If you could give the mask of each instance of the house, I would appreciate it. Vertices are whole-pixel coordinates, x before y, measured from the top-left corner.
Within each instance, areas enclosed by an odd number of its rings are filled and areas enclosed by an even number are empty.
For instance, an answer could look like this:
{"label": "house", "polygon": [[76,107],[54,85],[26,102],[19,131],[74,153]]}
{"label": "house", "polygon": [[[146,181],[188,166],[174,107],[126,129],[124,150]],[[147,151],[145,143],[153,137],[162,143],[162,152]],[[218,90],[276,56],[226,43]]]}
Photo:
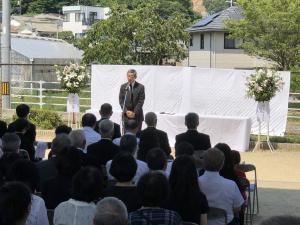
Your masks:
{"label": "house", "polygon": [[225,10],[211,15],[210,15],[196,23],[186,30],[191,36],[189,49],[188,66],[194,66],[206,68],[226,68],[230,69],[234,68],[239,69],[249,69],[257,67],[269,66],[271,63],[261,58],[248,55],[244,50],[238,47],[242,42],[242,40],[229,38],[229,34],[225,27],[225,21],[229,19],[234,19],[238,20],[242,18],[241,9],[235,5]]}
{"label": "house", "polygon": [[76,38],[78,38],[82,37],[87,30],[91,28],[91,27],[96,21],[106,19],[108,18],[109,8],[105,7],[85,6],[78,5],[74,6],[64,6],[63,9],[64,18],[63,27],[63,31],[72,31],[72,32]]}
{"label": "house", "polygon": [[18,35],[12,34],[11,39],[11,64],[14,64],[11,67],[11,80],[17,81],[22,83],[24,81],[38,81],[40,80],[52,82],[57,81],[54,64],[62,65],[66,64],[73,60],[80,61],[82,57],[83,52],[72,45],[64,41],[59,39],[40,37],[36,37],[25,35]]}

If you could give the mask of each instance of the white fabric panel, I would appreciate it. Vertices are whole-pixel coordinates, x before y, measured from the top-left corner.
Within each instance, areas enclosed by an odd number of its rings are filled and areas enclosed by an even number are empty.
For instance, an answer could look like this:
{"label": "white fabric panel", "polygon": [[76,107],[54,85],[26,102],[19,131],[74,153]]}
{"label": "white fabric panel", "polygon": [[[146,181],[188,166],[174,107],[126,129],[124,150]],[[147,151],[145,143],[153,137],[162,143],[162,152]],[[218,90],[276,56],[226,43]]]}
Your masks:
{"label": "white fabric panel", "polygon": [[[136,69],[138,73],[137,81],[145,85],[145,89],[146,97],[144,107],[144,111],[164,112],[166,113],[183,115],[192,111],[204,116],[231,117],[237,117],[242,119],[251,118],[252,125],[251,132],[256,134],[258,131],[258,125],[256,117],[256,107],[257,103],[254,100],[246,98],[245,89],[246,77],[255,71],[247,70],[207,69],[192,67],[147,66],[117,65],[92,65],[91,106],[92,110],[98,111],[101,104],[108,102],[112,104],[114,111],[120,110],[118,99],[119,90],[121,84],[127,82],[126,74],[128,70],[132,68]],[[270,135],[283,135],[285,131],[286,126],[290,80],[290,72],[280,72],[285,84],[283,90],[274,98],[270,102],[271,113],[270,124]],[[170,132],[170,129],[176,129],[180,132],[179,126],[170,122],[166,122],[163,130]],[[265,133],[267,129],[261,129]]]}
{"label": "white fabric panel", "polygon": [[[210,135],[211,143],[213,147],[216,144],[221,142],[226,143],[233,149],[240,151],[245,151],[249,149],[249,145],[251,125],[251,118],[235,117],[213,116],[199,115],[200,122],[199,124],[198,131]],[[169,142],[172,147],[175,145],[175,136],[178,134],[186,131],[186,128],[184,124],[184,114],[174,114],[176,115],[162,114],[156,112],[158,117],[158,121],[157,128],[166,131],[168,134]],[[121,124],[121,111],[116,111],[111,118],[112,121]],[[94,113],[99,120],[99,115],[98,110],[94,109],[95,110],[88,110],[88,112]],[[142,127],[144,128],[146,127],[145,122]]]}

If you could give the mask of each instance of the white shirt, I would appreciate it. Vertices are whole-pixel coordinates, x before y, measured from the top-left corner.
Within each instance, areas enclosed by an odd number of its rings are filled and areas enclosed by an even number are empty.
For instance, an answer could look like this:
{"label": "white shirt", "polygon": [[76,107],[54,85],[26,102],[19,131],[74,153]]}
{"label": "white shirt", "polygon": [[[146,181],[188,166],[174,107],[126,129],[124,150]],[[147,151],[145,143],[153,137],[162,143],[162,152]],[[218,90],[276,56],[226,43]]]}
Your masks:
{"label": "white shirt", "polygon": [[171,172],[172,166],[174,161],[172,160],[168,160],[167,164],[167,168],[166,168],[165,172],[167,176],[168,177],[169,177]]}
{"label": "white shirt", "polygon": [[68,199],[70,200],[61,203],[55,208],[53,221],[54,225],[93,225],[93,220],[96,208],[96,206],[93,202],[91,203],[84,202],[75,200],[73,199]]}
{"label": "white shirt", "polygon": [[49,225],[48,217],[47,215],[47,211],[44,200],[40,197],[32,194],[31,197],[32,197],[30,213],[29,214],[26,221],[26,225]]}
{"label": "white shirt", "polygon": [[[227,213],[227,219],[228,223],[231,222],[234,217],[233,208],[237,208],[241,206],[244,202],[244,200],[235,182],[231,180],[226,179],[219,175],[219,172],[206,171],[203,175],[198,178],[199,185],[201,190],[206,196],[208,203],[209,207],[215,207],[224,209]],[[216,220],[209,220],[208,225],[224,225],[224,219],[218,219]]]}
{"label": "white shirt", "polygon": [[97,142],[100,141],[101,137],[99,133],[96,132],[93,128],[86,126],[81,129],[83,130],[86,140],[86,145],[84,151],[85,153],[87,149],[87,148],[89,145]]}
{"label": "white shirt", "polygon": [[[121,137],[117,138],[116,137],[113,141],[114,144],[118,146],[120,146],[120,143]],[[129,132],[127,132],[123,135],[131,135],[136,136],[136,134]],[[140,140],[137,136],[136,138],[137,140],[137,144],[139,144]]]}
{"label": "white shirt", "polygon": [[[137,170],[135,175],[133,179],[132,180],[133,184],[136,185],[141,177],[142,176],[146,173],[149,172],[149,169],[146,163],[142,161],[135,159],[137,164]],[[109,160],[106,164],[106,168],[109,181],[110,180],[115,180],[114,178],[109,172],[111,166],[112,160]]]}

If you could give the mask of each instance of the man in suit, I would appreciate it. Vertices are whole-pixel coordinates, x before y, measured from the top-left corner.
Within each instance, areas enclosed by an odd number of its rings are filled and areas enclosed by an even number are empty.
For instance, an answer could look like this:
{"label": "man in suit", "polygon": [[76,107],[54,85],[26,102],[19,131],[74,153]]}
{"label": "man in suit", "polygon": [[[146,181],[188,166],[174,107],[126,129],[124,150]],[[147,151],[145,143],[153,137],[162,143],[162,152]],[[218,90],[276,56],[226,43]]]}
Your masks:
{"label": "man in suit", "polygon": [[87,154],[95,158],[97,162],[98,165],[106,165],[106,162],[112,159],[115,155],[119,153],[120,149],[117,145],[113,144],[112,139],[113,132],[114,126],[113,122],[107,119],[104,120],[99,123],[99,130],[101,134],[101,140],[95,143],[88,146],[87,150]]}
{"label": "man in suit", "polygon": [[196,130],[199,124],[199,118],[198,114],[194,113],[188,113],[185,117],[185,125],[187,126],[188,130],[184,133],[176,135],[176,142],[175,146],[180,143],[184,141],[185,141],[193,145],[195,151],[200,150],[206,150],[210,148],[211,148],[210,138],[207,134],[200,133]]}
{"label": "man in suit", "polygon": [[[110,118],[112,115],[113,114],[112,107],[109,103],[103,103],[100,108],[99,113],[101,117],[101,119],[96,122],[95,132],[96,130],[99,134],[99,124],[102,120],[106,119],[110,119]],[[120,126],[119,124],[115,123],[114,124],[114,128],[113,139],[121,137]]]}
{"label": "man in suit", "polygon": [[9,124],[8,128],[8,132],[16,132],[17,127],[16,126],[21,123],[19,123],[19,120],[27,120],[28,122],[28,126],[24,134],[23,135],[25,141],[26,139],[27,143],[26,145],[27,147],[26,151],[27,150],[29,154],[31,160],[34,160],[34,155],[35,151],[34,144],[36,136],[36,129],[35,125],[28,121],[28,116],[30,112],[30,109],[28,105],[24,104],[21,104],[16,107],[16,112],[18,119],[15,121]]}
{"label": "man in suit", "polygon": [[137,82],[136,83],[137,74],[136,70],[132,69],[130,69],[127,73],[127,78],[128,82],[121,85],[119,95],[119,103],[123,111],[123,119],[125,120],[129,119],[133,119],[137,121],[140,125],[139,124],[140,129],[138,130],[141,130],[142,122],[144,119],[143,110],[142,108],[144,103],[145,97],[145,90],[143,85]]}
{"label": "man in suit", "polygon": [[147,128],[141,131],[140,141],[139,145],[138,158],[139,159],[144,161],[148,151],[153,148],[160,148],[164,151],[168,158],[169,156],[170,158],[171,149],[169,143],[168,137],[166,132],[162,131],[163,130],[156,129],[157,121],[157,117],[155,113],[153,112],[148,112],[145,116],[145,123],[147,124]]}

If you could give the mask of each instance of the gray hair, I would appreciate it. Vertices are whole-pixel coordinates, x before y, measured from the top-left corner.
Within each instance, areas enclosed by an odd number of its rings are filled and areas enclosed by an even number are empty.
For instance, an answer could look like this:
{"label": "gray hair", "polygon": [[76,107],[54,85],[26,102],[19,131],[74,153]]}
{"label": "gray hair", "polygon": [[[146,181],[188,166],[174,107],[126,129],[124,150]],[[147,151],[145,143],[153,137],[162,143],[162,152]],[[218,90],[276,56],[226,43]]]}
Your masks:
{"label": "gray hair", "polygon": [[60,134],[56,136],[53,140],[51,145],[51,149],[53,154],[59,154],[63,149],[68,148],[71,146],[71,141],[68,135],[66,134]]}
{"label": "gray hair", "polygon": [[21,144],[21,140],[19,136],[15,133],[5,133],[2,137],[2,147],[3,153],[8,152],[18,152]]}
{"label": "gray hair", "polygon": [[216,148],[211,148],[207,150],[206,150],[203,156],[204,160],[204,166],[207,171],[213,171],[217,172],[221,170],[224,164],[225,157],[223,152],[220,150]]}
{"label": "gray hair", "polygon": [[106,119],[102,120],[99,124],[99,131],[102,136],[106,136],[112,133],[114,129],[114,125],[113,122],[108,119]]}
{"label": "gray hair", "polygon": [[77,130],[73,130],[69,133],[69,137],[71,142],[71,146],[72,146],[76,148],[84,148],[86,143],[86,140],[83,130],[79,129]]}
{"label": "gray hair", "polygon": [[145,116],[145,124],[146,122],[147,126],[151,126],[155,127],[157,123],[157,117],[155,113],[153,112],[148,112]]}
{"label": "gray hair", "polygon": [[94,220],[95,225],[126,225],[128,221],[128,218],[127,209],[124,203],[120,200],[114,197],[107,197],[102,199],[102,200],[98,202],[96,209]]}

